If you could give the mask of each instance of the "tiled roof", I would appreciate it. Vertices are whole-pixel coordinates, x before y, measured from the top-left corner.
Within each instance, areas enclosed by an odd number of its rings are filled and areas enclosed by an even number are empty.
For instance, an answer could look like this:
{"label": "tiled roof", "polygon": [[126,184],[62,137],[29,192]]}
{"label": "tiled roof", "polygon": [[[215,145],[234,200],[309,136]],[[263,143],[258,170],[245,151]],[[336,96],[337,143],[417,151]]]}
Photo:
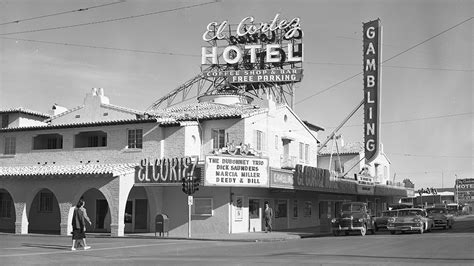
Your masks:
{"label": "tiled roof", "polygon": [[320,127],[309,122],[305,120],[303,120],[303,123],[310,129],[316,131],[324,131],[324,128]]}
{"label": "tiled roof", "polygon": [[73,112],[81,109],[84,108],[84,105],[79,105],[81,106],[77,106],[73,108],[72,108],[60,113],[50,117],[51,118],[47,120],[53,120],[57,118]]}
{"label": "tiled roof", "polygon": [[66,128],[89,127],[93,127],[107,125],[131,124],[146,123],[156,123],[158,119],[154,118],[145,118],[141,119],[125,119],[121,120],[101,121],[86,122],[74,123],[64,124],[52,125],[30,126],[24,127],[6,128],[0,129],[0,132],[23,131],[34,130],[44,130],[53,129]]}
{"label": "tiled roof", "polygon": [[134,172],[134,168],[137,164],[123,163],[125,164],[92,164],[70,165],[58,165],[54,164],[44,165],[22,166],[6,167],[0,167],[0,177],[17,176],[33,176],[56,175],[77,175],[100,174],[110,174],[113,176]]}
{"label": "tiled roof", "polygon": [[175,107],[168,108],[159,110],[155,110],[149,113],[151,115],[161,119],[160,122],[165,124],[180,121],[186,121],[200,119],[218,119],[238,117],[247,117],[266,112],[268,111],[267,109],[252,105],[244,104],[236,104],[228,105],[206,102],[201,103],[196,103]]}
{"label": "tiled roof", "polygon": [[[139,115],[143,115],[144,113],[143,111],[139,111],[132,109],[115,105],[111,104],[101,104],[101,106],[118,111],[134,114]],[[80,105],[73,108],[67,110],[54,116],[51,116],[49,120],[53,120],[57,118],[61,117],[65,115],[81,109],[85,107],[85,105]]]}
{"label": "tiled roof", "polygon": [[107,108],[113,109],[124,112],[140,115],[142,115],[145,113],[142,111],[140,111],[129,108],[116,105],[110,104],[100,104],[103,106]]}
{"label": "tiled roof", "polygon": [[[354,142],[352,143],[347,143],[342,146],[338,145],[339,154],[358,154],[363,151],[363,144],[360,142]],[[327,147],[322,148],[320,152],[320,155],[330,155],[332,149],[334,155],[335,153],[336,155],[336,147],[334,144],[334,149],[332,142],[330,142],[325,146]]]}
{"label": "tiled roof", "polygon": [[0,108],[0,113],[18,113],[16,112],[28,114],[41,117],[48,118],[51,116],[48,114],[42,113],[24,108],[22,107],[15,107],[17,108],[1,109]]}

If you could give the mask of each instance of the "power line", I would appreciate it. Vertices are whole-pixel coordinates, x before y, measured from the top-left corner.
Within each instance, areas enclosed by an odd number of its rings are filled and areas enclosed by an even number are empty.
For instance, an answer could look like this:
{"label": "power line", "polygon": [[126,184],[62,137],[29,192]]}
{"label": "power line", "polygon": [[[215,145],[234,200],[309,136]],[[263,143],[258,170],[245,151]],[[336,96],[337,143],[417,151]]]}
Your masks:
{"label": "power line", "polygon": [[446,173],[450,172],[463,173],[470,173],[471,171],[472,170],[458,169],[446,169],[448,170],[442,169],[444,170],[434,171],[429,171],[411,172],[395,172],[398,174],[402,174],[406,175],[411,174],[421,174],[438,173]]}
{"label": "power line", "polygon": [[[409,122],[418,121],[435,119],[451,117],[462,116],[466,115],[470,115],[474,114],[474,112],[468,112],[464,113],[450,114],[445,115],[435,116],[429,117],[417,118],[401,120],[391,121],[381,122],[381,124],[393,124]],[[349,125],[345,127],[358,127],[363,125],[361,124],[357,124],[359,125]],[[325,127],[328,128],[336,128],[334,127]]]}
{"label": "power line", "polygon": [[[1,39],[14,40],[20,41],[41,43],[58,45],[78,47],[100,49],[111,50],[131,52],[145,53],[156,54],[168,55],[172,56],[175,55],[179,56],[200,57],[200,55],[194,54],[187,54],[170,52],[166,52],[145,50],[131,49],[111,47],[99,46],[83,44],[79,44],[62,42],[56,42],[30,39],[18,38],[4,37],[0,37]],[[440,68],[423,68],[419,67],[397,66],[384,66],[386,69],[387,67],[394,68],[419,69],[426,70],[453,71],[468,72],[472,72],[473,70],[456,69]],[[315,62],[304,62],[309,64],[324,65],[347,66],[360,66],[360,64],[349,64],[335,63],[323,62],[319,63]]]}
{"label": "power line", "polygon": [[[463,69],[443,68],[422,67],[397,66],[383,65],[383,68],[389,68],[408,69],[425,70],[446,71],[467,72],[473,72],[474,70],[470,69]],[[305,61],[304,64],[323,65],[344,66],[353,66],[362,67],[362,63],[360,64],[339,63],[323,62],[311,62]]]}
{"label": "power line", "polygon": [[104,23],[114,22],[124,20],[137,18],[142,17],[159,14],[182,10],[206,5],[216,3],[216,1],[211,1],[213,2],[208,2],[192,5],[185,6],[171,9],[163,10],[142,14],[123,17],[111,19],[97,21],[77,24],[62,26],[46,28],[30,30],[13,32],[5,33],[0,34],[2,36],[18,34],[27,33],[39,32],[46,31],[62,29],[92,25]]}
{"label": "power line", "polygon": [[426,70],[445,71],[465,72],[473,72],[474,70],[472,69],[461,69],[443,68],[434,68],[420,67],[416,67],[398,66],[389,66],[385,65],[382,67],[387,68],[392,68],[407,69]]}
{"label": "power line", "polygon": [[188,54],[169,52],[165,52],[146,50],[129,49],[99,46],[81,44],[65,43],[58,42],[44,41],[38,40],[24,39],[18,38],[0,37],[1,39],[16,40],[28,42],[32,42],[50,44],[77,47],[92,48],[97,49],[112,50],[116,51],[135,52],[139,53],[156,54],[174,56],[201,57],[198,55]]}
{"label": "power line", "polygon": [[408,48],[397,54],[383,61],[383,63],[393,59],[399,56],[400,55],[405,53],[427,42],[445,33],[450,30],[455,28],[473,19],[474,17],[471,17],[467,19],[445,30],[423,41],[413,46]]}
{"label": "power line", "polygon": [[39,19],[49,17],[61,15],[70,13],[81,12],[97,8],[113,5],[125,2],[125,0],[119,0],[121,1],[99,5],[82,8],[73,10],[55,13],[34,17],[24,19],[20,19],[12,21],[1,23],[0,22],[0,26],[4,25],[13,24],[17,24],[21,22]]}
{"label": "power line", "polygon": [[[471,17],[467,19],[431,37],[417,44],[410,47],[383,61],[382,64],[391,60],[415,48],[447,32],[448,31],[453,29],[473,19],[474,17]],[[347,78],[326,88],[321,91],[317,92],[316,93],[306,97],[299,101],[295,103],[295,105],[305,101],[313,97],[331,89],[337,86],[358,76],[364,72],[360,72]]]}
{"label": "power line", "polygon": [[391,155],[396,155],[410,157],[431,157],[448,158],[457,158],[466,159],[470,159],[474,158],[474,156],[460,156],[442,155],[424,155],[405,153],[385,153]]}

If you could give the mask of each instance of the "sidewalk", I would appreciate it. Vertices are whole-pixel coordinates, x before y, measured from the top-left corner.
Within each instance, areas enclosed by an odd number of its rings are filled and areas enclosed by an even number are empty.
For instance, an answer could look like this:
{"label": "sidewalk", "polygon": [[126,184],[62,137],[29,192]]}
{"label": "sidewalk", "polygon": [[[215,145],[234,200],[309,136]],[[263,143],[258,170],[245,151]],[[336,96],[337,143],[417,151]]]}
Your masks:
{"label": "sidewalk", "polygon": [[[270,233],[260,232],[251,232],[228,234],[203,234],[195,233],[191,235],[191,239],[186,236],[176,236],[170,235],[167,237],[158,237],[159,233],[155,238],[155,233],[145,233],[127,234],[123,237],[130,238],[146,238],[153,239],[151,238],[164,239],[188,239],[192,240],[215,241],[233,241],[256,242],[264,242],[281,241],[305,238],[332,235],[330,231],[321,230],[320,226],[313,227],[289,229],[274,231]],[[87,237],[111,237],[108,235],[96,235],[90,232]]]}
{"label": "sidewalk", "polygon": [[[157,234],[153,233],[127,233],[122,237],[116,237],[110,236],[110,233],[101,233],[87,232],[87,238],[114,238],[157,239],[190,240],[213,241],[226,241],[249,242],[268,242],[292,240],[306,238],[327,236],[333,234],[327,230],[322,230],[320,226],[313,226],[315,227],[300,228],[280,230],[269,233],[261,232],[251,232],[228,234],[221,234],[217,233],[213,234],[193,233],[189,239],[186,235],[174,235],[170,234],[169,236],[161,237]],[[16,235],[13,233],[0,232],[0,235],[13,235],[21,237],[32,236],[46,236],[57,237],[60,236],[56,234],[38,233],[34,233],[23,235]],[[63,236],[69,238],[72,236]]]}

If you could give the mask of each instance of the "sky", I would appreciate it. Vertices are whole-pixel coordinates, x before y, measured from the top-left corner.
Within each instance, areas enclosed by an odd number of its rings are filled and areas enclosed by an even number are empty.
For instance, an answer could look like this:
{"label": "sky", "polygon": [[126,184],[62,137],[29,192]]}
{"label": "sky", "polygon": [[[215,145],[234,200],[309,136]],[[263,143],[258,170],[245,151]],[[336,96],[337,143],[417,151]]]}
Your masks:
{"label": "sky", "polygon": [[[362,0],[330,1],[308,0],[276,1],[264,0],[222,1],[202,0],[198,1],[104,0],[0,0],[0,109],[21,107],[45,113],[55,104],[71,108],[81,105],[86,93],[95,87],[103,87],[112,104],[143,110],[166,94],[201,72],[201,47],[208,44],[201,39],[208,23],[226,21],[237,25],[244,17],[253,16],[257,22],[269,22],[278,14],[287,20],[299,16],[304,34],[304,78],[295,87],[295,111],[301,118],[324,128],[318,137],[323,141],[363,99],[363,88],[362,71],[362,23],[379,18],[383,28],[382,61],[390,59],[383,64],[381,82],[381,139],[384,151],[391,163],[390,175],[396,182],[408,178],[415,183],[415,188],[438,187],[453,187],[455,178],[474,178],[473,63],[473,29],[474,1],[442,0],[404,0],[390,1]],[[346,143],[363,140],[363,110],[359,110],[339,132]]]}

